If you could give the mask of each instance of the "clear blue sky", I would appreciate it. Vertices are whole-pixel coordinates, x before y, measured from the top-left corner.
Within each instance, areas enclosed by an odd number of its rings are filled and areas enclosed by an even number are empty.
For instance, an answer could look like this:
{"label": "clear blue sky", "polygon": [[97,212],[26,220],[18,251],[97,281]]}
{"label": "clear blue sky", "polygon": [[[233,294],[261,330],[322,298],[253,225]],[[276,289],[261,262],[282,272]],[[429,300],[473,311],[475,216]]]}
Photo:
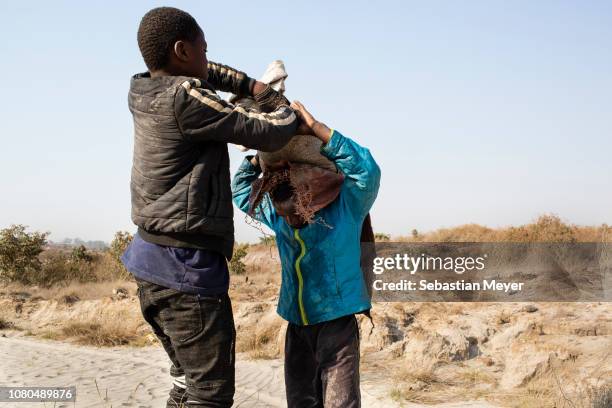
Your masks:
{"label": "clear blue sky", "polygon": [[[348,1],[266,2],[239,1],[145,2],[43,2],[13,1],[0,4],[0,35],[2,94],[0,101],[0,228],[16,222],[53,233],[51,238],[77,237],[109,241],[118,229],[134,230],[130,220],[129,184],[133,130],[126,100],[130,75],[145,70],[135,40],[140,17],[152,6],[173,5],[189,11],[204,29],[209,46],[209,57],[259,76],[271,60],[283,58],[289,72],[288,97],[299,99],[321,120],[370,148],[383,169],[382,188],[372,213],[376,231],[408,235],[413,227],[422,230],[473,222],[497,226],[529,222],[542,213],[554,212],[569,222],[584,224],[612,223],[612,2],[602,1],[395,1],[382,2]],[[236,212],[237,240],[255,240],[260,233],[245,224],[243,214]],[[233,172],[242,154],[230,147]]]}

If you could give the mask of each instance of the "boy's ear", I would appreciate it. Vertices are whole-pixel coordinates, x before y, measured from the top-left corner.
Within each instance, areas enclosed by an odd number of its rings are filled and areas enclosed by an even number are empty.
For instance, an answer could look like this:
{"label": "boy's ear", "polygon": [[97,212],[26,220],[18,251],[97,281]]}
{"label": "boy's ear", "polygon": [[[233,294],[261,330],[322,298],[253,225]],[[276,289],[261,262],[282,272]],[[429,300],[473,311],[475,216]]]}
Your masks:
{"label": "boy's ear", "polygon": [[175,42],[173,49],[175,55],[181,62],[185,62],[189,61],[189,51],[186,46],[185,42],[181,40]]}

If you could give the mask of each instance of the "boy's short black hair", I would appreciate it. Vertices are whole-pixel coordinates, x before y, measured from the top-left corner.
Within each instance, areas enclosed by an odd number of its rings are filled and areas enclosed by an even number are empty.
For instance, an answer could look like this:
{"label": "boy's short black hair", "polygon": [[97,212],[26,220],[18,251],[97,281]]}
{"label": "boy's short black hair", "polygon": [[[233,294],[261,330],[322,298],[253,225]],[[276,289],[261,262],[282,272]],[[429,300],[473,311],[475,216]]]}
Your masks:
{"label": "boy's short black hair", "polygon": [[149,70],[156,70],[164,68],[168,62],[171,51],[176,41],[182,40],[189,41],[194,41],[201,31],[201,29],[195,19],[188,13],[179,9],[171,7],[159,7],[151,10],[144,15],[139,25],[137,37],[138,44],[145,63]]}

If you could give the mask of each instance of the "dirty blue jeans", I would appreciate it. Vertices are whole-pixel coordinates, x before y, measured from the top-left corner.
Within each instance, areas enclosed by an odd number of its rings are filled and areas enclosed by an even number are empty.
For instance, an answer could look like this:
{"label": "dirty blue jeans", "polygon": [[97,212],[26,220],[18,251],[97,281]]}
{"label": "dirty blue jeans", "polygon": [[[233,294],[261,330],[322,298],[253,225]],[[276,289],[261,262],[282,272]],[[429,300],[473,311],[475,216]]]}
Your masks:
{"label": "dirty blue jeans", "polygon": [[358,325],[354,315],[349,315],[331,321],[305,326],[300,326],[290,323],[287,329],[285,347],[285,375],[286,395],[288,408],[360,408],[359,362],[360,358]]}
{"label": "dirty blue jeans", "polygon": [[185,293],[136,278],[139,300],[143,316],[152,328],[171,360],[170,374],[175,379],[166,407],[171,408],[185,407],[228,408],[232,406],[235,389],[235,331],[231,303],[228,294],[207,296]]}

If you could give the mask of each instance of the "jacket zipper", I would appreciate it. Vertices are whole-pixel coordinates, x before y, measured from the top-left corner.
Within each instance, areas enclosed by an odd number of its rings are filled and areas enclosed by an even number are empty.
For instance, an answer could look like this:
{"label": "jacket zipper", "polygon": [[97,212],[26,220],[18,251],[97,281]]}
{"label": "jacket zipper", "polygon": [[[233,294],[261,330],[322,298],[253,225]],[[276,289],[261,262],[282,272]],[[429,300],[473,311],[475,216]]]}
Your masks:
{"label": "jacket zipper", "polygon": [[300,265],[301,260],[305,256],[306,252],[306,248],[305,244],[301,238],[298,229],[294,229],[294,236],[300,245],[301,249],[301,253],[297,258],[295,262],[295,268],[298,280],[298,304],[301,318],[304,325],[309,325],[303,302],[303,278]]}

